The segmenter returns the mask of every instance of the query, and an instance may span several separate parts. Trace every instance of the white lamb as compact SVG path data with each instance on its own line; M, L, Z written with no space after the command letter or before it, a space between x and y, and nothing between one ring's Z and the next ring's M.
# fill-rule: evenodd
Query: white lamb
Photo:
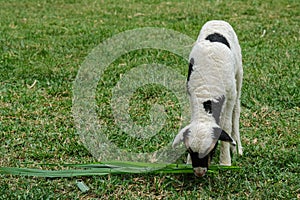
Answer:
M243 72L241 51L236 34L230 24L224 21L214 20L206 23L202 28L195 44L189 56L189 68L187 80L187 89L190 99L192 115L190 124L181 130L175 138L172 147L176 147L179 143L183 141L189 153L188 159L188 163L192 162L193 169L196 176L203 176L207 170L219 140L226 141L221 143L220 156L220 164L229 166L231 165L230 142L232 146L231 150L236 153L236 144L237 142L238 152L242 156L242 148L239 131L240 104L240 100Z

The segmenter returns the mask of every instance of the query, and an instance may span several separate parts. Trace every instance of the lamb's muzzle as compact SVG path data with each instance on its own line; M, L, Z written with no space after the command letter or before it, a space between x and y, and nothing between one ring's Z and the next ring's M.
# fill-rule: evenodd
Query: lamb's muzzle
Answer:
M195 167L197 168L193 168L193 169L195 176L199 177L203 177L206 173L207 172L207 168L205 166L204 168L200 167Z

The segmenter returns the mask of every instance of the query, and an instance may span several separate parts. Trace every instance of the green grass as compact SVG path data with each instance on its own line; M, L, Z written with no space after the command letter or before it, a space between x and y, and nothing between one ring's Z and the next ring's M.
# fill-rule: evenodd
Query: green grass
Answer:
M58 2L54 1L1 1L0 27L0 165L7 167L25 167L25 163L83 164L97 162L84 146L76 130L72 115L72 87L78 71L86 56L104 40L126 30L143 27L158 27L172 29L187 35L195 40L201 27L209 19L223 19L232 24L239 38L243 53L244 75L242 100L241 131L244 153L243 157L233 157L233 164L242 167L239 171L224 171L208 174L203 178L197 178L190 174L134 174L65 178L43 178L7 175L0 175L0 199L146 199L296 199L300 198L299 120L300 102L299 38L300 5L298 1L190 1L186 2L174 1L163 2L157 1L85 1L67 0ZM144 50L129 53L117 59L105 72L99 81L96 98L99 108L97 112L106 133L115 144L130 151L139 152L152 152L172 141L180 125L180 110L175 96L169 91L158 86L152 85L141 88L134 94L129 111L133 119L141 125L147 125L150 119L146 116L152 103L162 103L168 112L166 124L157 136L144 142L134 138L126 140L118 135L123 132L114 124L110 107L111 90L118 81L121 74L141 64L155 62L169 66L187 76L187 65L185 60L171 53L159 50ZM83 194L75 184L79 178L91 189ZM43 169L57 169L44 166ZM41 168L38 164L31 167ZM213 162L218 162L217 156Z
M101 162L89 164L66 164L62 165L56 164L38 164L41 166L52 167L56 167L56 170L42 169L33 168L25 167L22 168L18 167L0 167L0 173L2 174L24 176L28 176L50 178L63 178L74 177L97 176L115 175L130 174L139 174L143 175L160 174L193 174L192 164L169 164L142 162L135 162L113 161L108 161L106 162ZM208 173L217 173L222 170L240 170L240 167L232 166L227 166L211 165L207 172ZM70 169L57 169L57 167L66 167Z

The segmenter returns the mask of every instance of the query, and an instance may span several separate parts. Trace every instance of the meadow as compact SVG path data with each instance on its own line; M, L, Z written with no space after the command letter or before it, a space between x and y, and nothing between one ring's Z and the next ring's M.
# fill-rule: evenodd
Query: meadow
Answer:
M244 156L233 156L233 165L239 166L240 170L222 170L216 173L211 173L202 178L197 178L192 174L131 174L62 178L46 178L0 174L0 199L300 199L300 138L299 134L300 122L299 114L300 108L299 50L300 38L300 4L297 0L209 1L169 1L145 0L141 1L125 0L109 1L45 0L38 1L32 0L22 1L10 0L1 2L0 18L0 167L26 167L56 170L63 169L58 165L94 163L98 161L85 146L77 130L72 111L74 93L73 88L77 74L84 61L91 51L105 40L125 31L146 27L166 28L186 35L195 40L203 24L208 20L221 19L229 22L236 31L242 48L244 75L241 103L242 107L240 127ZM147 63L158 63L166 65L187 77L188 65L186 59L167 51L155 49L139 49L121 56L106 68L98 83L96 97L98 118L104 128L107 137L120 148L133 152L153 152L170 143L177 133L180 126L180 107L175 95L169 90L157 85L149 85L138 89L130 101L128 111L133 121L143 127L150 123L151 105L158 103L164 106L166 114L166 122L160 132L146 140L131 138L115 124L111 107L112 90L124 74L137 66ZM77 180L83 181L90 189L83 193L76 185ZM41 163L53 163L57 166L40 166ZM182 163L184 159L184 154L177 162ZM217 155L214 162L218 163Z

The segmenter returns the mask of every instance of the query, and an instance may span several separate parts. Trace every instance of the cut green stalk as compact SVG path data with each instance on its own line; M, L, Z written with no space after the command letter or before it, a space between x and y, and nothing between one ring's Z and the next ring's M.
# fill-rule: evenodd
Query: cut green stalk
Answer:
M156 174L176 174L193 173L192 166L184 164L160 164L150 163L130 162L113 161L109 162L105 162L90 164L66 164L62 165L48 164L39 164L46 166L62 166L76 168L78 169L56 170L47 170L28 168L6 167L0 167L0 174L5 174L26 176L47 177L52 177L50 178L59 177L67 177L90 176L101 176L111 174L139 174L143 173ZM220 170L237 170L241 168L234 166L220 166L212 165L208 171L208 173L214 173Z

